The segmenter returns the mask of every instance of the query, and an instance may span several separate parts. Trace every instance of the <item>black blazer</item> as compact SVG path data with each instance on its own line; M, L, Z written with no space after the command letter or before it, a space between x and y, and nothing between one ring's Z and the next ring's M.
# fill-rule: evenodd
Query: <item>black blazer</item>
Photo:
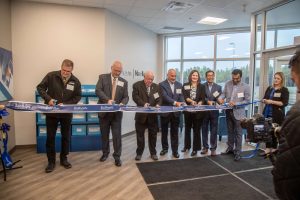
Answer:
M152 106L161 105L162 101L162 97L160 89L158 85L154 83L153 82L150 88L150 93L148 97L146 85L143 80L135 83L133 85L132 97L134 102L136 103L138 107L142 107L146 104L144 103L149 103L151 107ZM142 113L136 113L135 115L135 119L137 122L144 123L147 119L153 121L153 123L157 122L157 114L151 113L152 114Z
M219 85L215 83L213 83L211 90L212 91L209 91L209 87L207 81L205 84L204 82L206 97L206 101L217 101L217 100L222 93L222 87Z
M101 104L105 104L109 101L108 100L112 99L112 84L111 75L110 73L108 74L103 74L99 76L99 79L96 86L96 94L99 98L98 103ZM120 77L118 77L118 81L116 89L115 97L115 101L116 105L121 103L125 105L127 104L129 100L128 93L128 83L124 78ZM101 112L97 114L101 117L103 117L108 113L104 112Z
M284 119L285 115L285 108L288 104L289 98L289 92L287 88L286 87L282 87L282 88L275 90L273 97L273 98L270 99L276 101L280 101L284 104L281 106L273 105L272 103L271 107L272 105L272 118L274 123L279 123L277 124L281 125ZM269 86L266 91L264 96L263 99L269 99L273 87L271 86ZM265 105L263 112L265 111L266 107Z
M195 100L197 103L201 101L202 103L202 105L204 105L206 104L205 95L205 88L203 84L199 83L198 82L196 93L196 98ZM187 98L190 98L190 93L191 89L190 88L191 86L189 82L188 83L184 83L182 89L183 94L184 98L185 101L187 105L191 105L188 101L187 103ZM205 112L196 112L196 118L198 119L202 117L203 117Z

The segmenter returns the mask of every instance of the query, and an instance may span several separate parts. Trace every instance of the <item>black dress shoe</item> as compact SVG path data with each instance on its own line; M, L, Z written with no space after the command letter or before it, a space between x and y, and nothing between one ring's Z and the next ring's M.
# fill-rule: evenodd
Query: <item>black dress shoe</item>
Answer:
M223 152L221 152L222 155L231 154L235 153L232 151L234 150L232 150L228 148Z
M51 162L50 161L45 169L45 172L48 173L49 173L53 171L55 167L55 163Z
M172 157L179 158L179 156L178 152L174 152L173 155L174 156Z
M60 163L60 165L67 169L71 168L72 166L66 159L65 160L61 160Z
M189 148L184 148L180 151L183 152L189 151Z
M136 155L135 159L136 161L140 161L142 156L143 155Z
M161 154L162 156L166 154L167 152L168 154L168 150L163 150L160 152L160 156Z
M241 158L240 153L239 155L238 153L234 155L234 159L235 161L239 161Z
M106 160L108 157L108 155L103 154L100 159L100 163L101 162L107 161Z
M151 155L152 160L157 161L158 159L157 155L153 154L154 155Z
M117 167L121 167L122 163L123 162L119 159L117 159L115 160L115 164Z
M193 156L197 155L197 151L192 151L191 156Z

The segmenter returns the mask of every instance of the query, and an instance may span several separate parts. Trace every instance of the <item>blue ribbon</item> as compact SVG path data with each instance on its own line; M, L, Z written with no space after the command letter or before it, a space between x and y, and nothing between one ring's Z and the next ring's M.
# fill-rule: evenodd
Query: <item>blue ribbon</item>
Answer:
M220 110L237 108L242 107L259 102L260 101L251 102L247 103L239 104L233 107L229 106L228 104L211 106L213 105L182 106L180 107L167 106L149 107L125 106L114 104L113 105L107 104L101 104L91 105L87 104L77 105L63 105L49 106L45 104L37 103L26 102L16 101L9 101L6 105L7 108L18 111L36 112L47 113L80 113L103 112L119 112L117 111L126 112L152 113L162 113L184 111L194 112L197 111L201 111Z

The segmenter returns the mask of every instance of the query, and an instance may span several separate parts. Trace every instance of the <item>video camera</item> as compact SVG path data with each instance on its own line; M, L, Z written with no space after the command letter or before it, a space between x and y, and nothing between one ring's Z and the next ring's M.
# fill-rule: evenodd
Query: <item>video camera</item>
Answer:
M265 118L263 115L259 114L254 114L252 118L248 119L241 120L241 126L242 128L247 130L247 138L248 142L258 143L261 142L271 142L272 140L272 135L276 134L280 128L278 124L274 123L272 123L272 118Z

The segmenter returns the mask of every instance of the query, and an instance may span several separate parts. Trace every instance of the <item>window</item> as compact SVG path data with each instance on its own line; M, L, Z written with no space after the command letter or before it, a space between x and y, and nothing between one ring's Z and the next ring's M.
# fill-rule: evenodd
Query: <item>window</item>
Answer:
M181 57L181 38L179 37L175 37L177 38L167 38L166 45L166 49L167 49L166 53L167 57L168 60L175 59L180 59Z
M213 58L214 56L214 39L213 35L209 35L207 36L194 36L184 37L184 59L202 59Z
M213 69L213 62L211 61L200 61L198 62L184 62L183 67L183 83L188 82L188 77L191 71L194 69L198 70L200 74L200 79L202 83L205 82L205 72Z
M250 34L251 33L248 32L244 33L238 33L221 35L217 35L217 58L237 58L250 57Z

